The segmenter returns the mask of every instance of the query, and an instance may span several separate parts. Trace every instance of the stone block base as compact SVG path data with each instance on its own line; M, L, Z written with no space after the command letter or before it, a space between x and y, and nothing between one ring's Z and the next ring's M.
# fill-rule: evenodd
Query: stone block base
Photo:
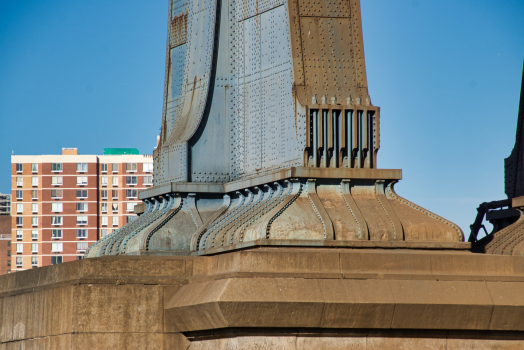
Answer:
M519 333L508 334L486 333L476 333L440 332L436 333L428 332L399 332L377 331L348 332L340 331L331 333L315 334L305 331L303 333L290 331L288 335L281 332L262 334L255 332L249 336L244 330L242 335L230 335L226 337L205 339L205 337L190 338L188 350L211 350L220 349L243 350L349 350L396 350L400 349L427 350L485 350L489 349L506 350L513 350L522 349L524 345L523 335Z
M519 349L524 348L524 257L474 254L460 251L315 248L276 248L266 247L207 256L189 257L121 256L87 259L0 276L0 349L186 349L294 349Z

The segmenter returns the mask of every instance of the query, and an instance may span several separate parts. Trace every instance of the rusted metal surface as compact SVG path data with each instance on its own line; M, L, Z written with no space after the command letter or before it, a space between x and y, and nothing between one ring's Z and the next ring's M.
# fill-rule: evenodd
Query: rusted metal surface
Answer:
M521 209L518 209L518 220L514 223L486 237L473 247L476 252L482 252L490 254L515 255L524 256L524 215Z
M518 197L512 198L512 205L511 205L513 208L524 207L524 196L520 196Z
M456 225L396 195L391 186L403 176L399 169L377 169L377 156L380 146L380 108L371 104L367 86L359 0L325 0L317 1L301 0L170 0L164 109L159 146L155 152L155 186L139 194L148 204L142 215L131 225L126 225L95 245L86 256L125 254L198 254L236 245L264 240L328 242L378 241L462 242L464 236Z
M210 197L210 193L182 193L155 203L131 225L125 226L106 239L97 243L88 256L96 256L122 254L148 254L154 251L180 253L198 252L241 243L266 239L328 241L368 241L463 242L462 230L452 223L398 196L393 189L394 180L353 180L319 179L300 179L296 178L248 188L219 197Z
M225 183L293 166L336 168L377 168L376 156L379 149L379 109L372 106L367 89L359 0L322 2L273 0L226 0L216 3L211 0L171 0L168 30L166 84L160 144L155 153L155 185L177 182Z
M505 159L505 192L509 199L524 195L524 115L524 70L523 72L522 83L520 101L519 112L518 116L515 143L514 147L509 157Z
M366 169L322 168L290 167L290 168L279 170L259 176L255 176L240 180L223 183L174 182L168 185L155 186L146 190L142 190L139 194L140 199L145 199L160 196L164 194L180 192L193 193L228 193L251 187L273 182L294 178L312 178L323 179L327 178L336 179L367 179L402 180L402 170L398 169Z
M475 243L475 250L478 251L497 254L505 253L524 255L524 248L516 248L520 242L524 242L524 236L521 232L522 228L522 217L521 213L513 208L522 208L524 202L523 198L524 192L524 78L524 69L523 71L519 111L517 122L517 127L514 147L509 157L505 159L504 169L505 173L505 192L507 196L507 200L503 200L481 203L477 209L477 215L472 225L470 225L471 231L468 241ZM484 216L493 225L493 229L489 234L486 230L483 224ZM482 227L486 232L486 236L477 242L477 236ZM506 239L512 239L512 244L507 245Z

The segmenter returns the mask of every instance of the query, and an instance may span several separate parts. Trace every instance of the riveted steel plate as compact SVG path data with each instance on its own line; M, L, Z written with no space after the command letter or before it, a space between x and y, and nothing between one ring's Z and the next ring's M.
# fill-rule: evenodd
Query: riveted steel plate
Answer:
M200 122L205 104L209 83L213 46L215 14L215 2L211 0L198 1L194 0L187 4L188 14L188 25L187 42L185 49L185 58L184 62L183 75L180 74L180 66L175 64L171 65L171 74L178 77L177 82L182 82L181 109L175 109L175 122L169 137L169 142L186 141L194 132ZM172 91L177 89L172 87Z
M303 57L306 84L311 85L328 85L332 87L343 87L349 89L355 82L355 74L352 53L353 46L352 42L349 19L343 18L323 18L307 17L301 19L301 30L305 35L302 36Z
M189 0L174 0L172 1L171 14L171 18L175 18L175 17L187 12Z
M164 154L158 157L159 160L169 164L164 164L165 176L161 173L155 177L155 184L161 184L170 181L187 181L187 141L194 133L202 118L208 91L214 40L216 2L212 0L188 0L187 4L183 1L176 1L171 4L171 19L183 17L187 13L187 44L176 46L170 55L169 80L165 101L165 120L163 126L163 133L167 136L158 152L167 154L168 160ZM179 45L184 35L178 35ZM181 75L182 59L185 51L182 74ZM173 32L173 28L170 23L169 31ZM174 27L178 29L180 25Z
M298 0L299 4L299 10L300 16L307 16L330 17L349 17L351 12L350 9L350 0Z
M280 6L264 13L260 15L261 31L261 70L264 71L271 68L274 68L286 65L286 69L290 69L292 64L289 43L289 38L287 18L287 11L285 6Z
M242 19L246 19L265 12L270 10L281 5L285 5L285 0L240 0L242 8Z
M267 168L272 168L280 165L284 162L297 159L298 155L292 92L292 63L289 42L290 38L289 31L287 6L278 6L260 14L242 21L243 44L244 48L236 51L243 53L243 57L236 57L243 62L244 70L238 73L239 90L240 94L239 99L243 101L245 124L245 175Z
M261 129L262 117L260 111L260 106L261 102L260 95L260 79L257 79L253 82L244 84L244 90L246 121L246 144L245 148L246 152L246 162L245 169L246 173L255 172L261 169L262 165L261 163L262 149Z
M229 0L221 3L217 13L217 2L210 0L177 0L172 3L169 27L170 66L165 105L166 115L163 126L168 135L162 139L162 147L189 142L192 159L182 154L180 163L191 164L189 182L193 176L203 183L209 180L201 172L213 173L212 181L229 177L230 181L290 166L301 166L311 156L305 154L306 138L310 136L310 125L306 126L310 105L369 105L363 62L363 48L358 1L327 0L322 2L302 0ZM337 125L331 131L332 123L323 127L331 148L323 150L325 166L338 166L348 164L347 153L340 143L340 120L336 119ZM374 135L374 122L370 119L365 130ZM343 128L352 128L353 124L346 120ZM223 148L226 155L222 156L217 150ZM220 27L216 35L214 26L218 23ZM187 26L187 33L184 45L184 30ZM205 161L206 153L213 161ZM170 149L174 153L184 148ZM220 21L215 18L219 13ZM184 18L187 13L187 25Z
M171 49L171 53L170 57L171 61L171 66L169 79L166 118L167 133L170 134L174 126L176 118L177 110L181 103L183 83L182 81L186 49L186 45L184 44Z
M259 16L255 16L246 20L242 22L244 27L245 44L245 71L244 76L249 77L255 74L260 73L260 65L261 55L260 44L261 46L260 37L261 33L260 24L260 20Z

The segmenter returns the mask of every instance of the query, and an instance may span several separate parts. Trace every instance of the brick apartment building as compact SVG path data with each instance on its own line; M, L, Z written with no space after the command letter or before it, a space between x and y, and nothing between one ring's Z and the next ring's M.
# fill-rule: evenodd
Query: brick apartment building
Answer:
M4 214L0 213L0 275L10 273L11 269L11 217L8 212Z
M105 149L104 155L79 155L77 149L62 149L62 155L12 156L12 175L11 234L12 245L11 270L15 271L81 259L88 246L135 218L134 206L139 203L138 190L153 186L153 158L149 155L139 155L137 150L130 149Z

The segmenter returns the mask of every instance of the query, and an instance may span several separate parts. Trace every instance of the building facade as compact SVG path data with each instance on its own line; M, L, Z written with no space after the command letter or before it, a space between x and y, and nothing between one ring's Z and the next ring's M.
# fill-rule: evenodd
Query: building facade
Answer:
M153 158L147 155L129 154L127 149L119 153L117 148L108 150L109 155L79 155L77 149L62 149L62 155L12 156L12 206L11 235L12 246L11 269L15 271L80 259L90 245L136 217L133 212L134 206L139 203L138 192L144 188L151 187L153 182Z
M10 214L11 202L11 194L4 194L0 193L0 215L5 214Z
M11 267L11 218L10 214L11 202L11 194L4 194L0 193L0 275L10 273Z
M11 216L8 214L0 214L0 275L10 273L11 269Z

